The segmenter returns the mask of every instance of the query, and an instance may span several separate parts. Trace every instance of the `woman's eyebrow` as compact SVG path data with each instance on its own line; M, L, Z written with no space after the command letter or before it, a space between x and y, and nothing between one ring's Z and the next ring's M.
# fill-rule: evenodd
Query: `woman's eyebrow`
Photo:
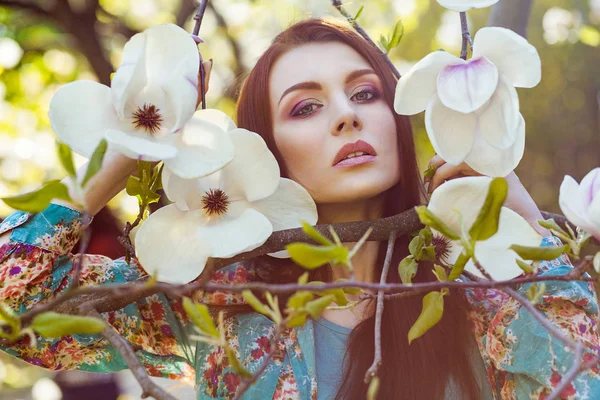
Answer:
M286 89L280 98L278 105L279 105L284 97L288 94L296 90L306 89L311 90L321 90L322 86L318 82L312 81L307 81L296 84ZM375 74L375 71L372 69L359 69L361 70L356 70L347 75L345 82L346 84L364 75L369 74Z

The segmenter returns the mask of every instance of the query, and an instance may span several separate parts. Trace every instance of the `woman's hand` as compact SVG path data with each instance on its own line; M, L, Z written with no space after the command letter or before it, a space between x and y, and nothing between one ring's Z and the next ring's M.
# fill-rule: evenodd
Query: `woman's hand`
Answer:
M527 191L523 186L514 171L505 177L508 184L508 193L504 205L520 215L539 233L544 236L550 235L549 231L538 224L537 220L543 218L537 206ZM448 180L461 177L470 176L484 176L474 170L464 162L458 165L449 164L438 155L435 155L428 165L435 167L435 172L432 178L425 178L425 183L429 183L428 192L430 194L438 187Z

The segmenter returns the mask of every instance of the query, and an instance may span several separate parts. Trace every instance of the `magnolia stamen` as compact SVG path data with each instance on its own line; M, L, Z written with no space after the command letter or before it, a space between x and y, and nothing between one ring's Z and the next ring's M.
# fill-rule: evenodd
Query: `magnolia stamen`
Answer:
M229 202L228 196L220 189L209 189L202 198L202 202L203 208L209 216L219 216L226 213L228 208Z
M151 104L144 104L144 107L139 107L133 114L134 122L136 129L143 129L147 132L151 134L156 133L160 129L163 118L159 111L161 111L155 105Z
M442 261L447 262L448 258L450 254L450 240L444 236L433 235L431 243L434 247L436 259Z

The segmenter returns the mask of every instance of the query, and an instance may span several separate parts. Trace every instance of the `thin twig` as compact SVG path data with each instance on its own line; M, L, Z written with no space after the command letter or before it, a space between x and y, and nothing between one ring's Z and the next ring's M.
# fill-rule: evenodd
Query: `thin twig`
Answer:
M378 50L380 54L384 57L392 72L397 79L400 79L400 74L399 72L389 58L372 40L367 33L356 21L344 8L342 4L341 0L332 0L332 5L343 15L359 34Z
M198 11L194 17L195 23L195 25L193 31L193 35L198 36L203 17L209 0L202 0L198 9Z
M282 325L275 325L275 333L273 338L271 339L269 352L263 360L261 365L259 369L253 374L251 378L243 379L235 394L234 400L240 400L243 394L255 383L258 378L266 369L270 361L276 352L277 351L283 327Z
M151 396L158 400L177 400L167 392L153 382L150 378L148 374L136 355L130 343L125 340L113 327L108 326L101 334L114 346L118 349L129 369L130 369L140 385L143 391L141 398L146 398ZM96 310L84 307L82 311L88 315L102 319L102 316Z
M376 312L375 319L375 354L374 359L364 378L366 383L368 383L375 377L382 362L381 335L381 328L384 305L384 292L380 289L377 294ZM392 258L394 246L397 234L394 230L390 236L380 280L381 285L385 284L386 282Z
M467 59L469 44L472 52L473 48L473 42L470 35L468 25L466 12L460 12L461 29L462 37L462 46L460 58L465 60Z
M567 374L562 377L559 385L555 387L551 393L545 400L555 400L559 399L562 393L574 380L581 371L582 365L581 365L584 347L581 343L577 343L574 352L574 359L572 365Z

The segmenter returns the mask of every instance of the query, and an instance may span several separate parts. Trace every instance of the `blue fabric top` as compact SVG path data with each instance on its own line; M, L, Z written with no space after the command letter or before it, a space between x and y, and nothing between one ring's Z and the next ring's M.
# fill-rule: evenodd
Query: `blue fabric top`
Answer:
M347 346L348 338L352 329L340 326L324 318L316 319L314 325L316 368L317 388L317 400L330 400L334 399L340 387L343 374L343 362Z

